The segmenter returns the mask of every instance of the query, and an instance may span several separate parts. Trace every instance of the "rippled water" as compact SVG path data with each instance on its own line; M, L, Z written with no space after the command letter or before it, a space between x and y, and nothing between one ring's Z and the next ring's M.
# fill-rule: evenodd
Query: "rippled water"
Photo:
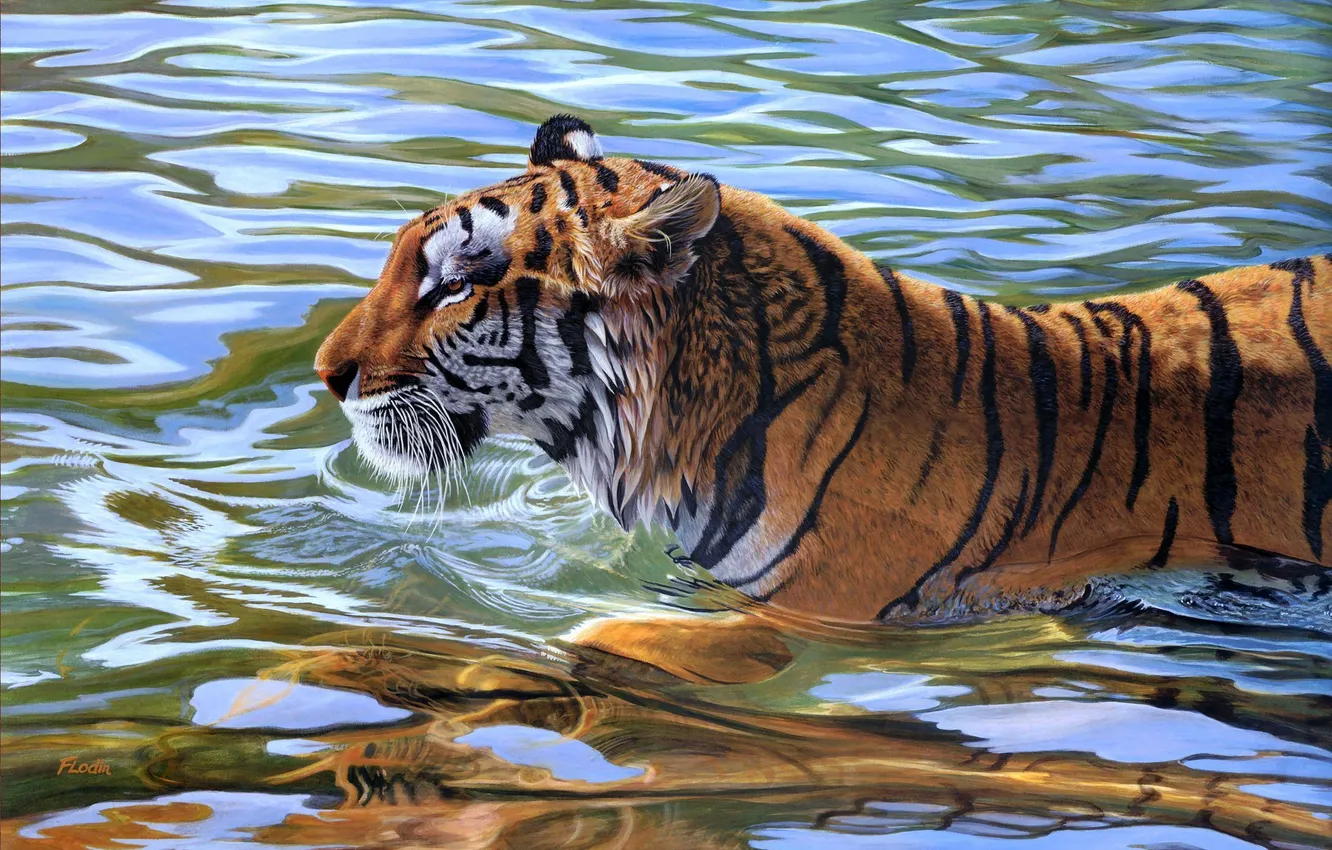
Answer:
M496 438L469 465L466 494L392 494L360 465L341 414L310 373L315 347L377 274L392 233L412 212L520 169L536 123L555 111L574 111L596 124L610 152L665 160L774 197L876 257L919 277L1016 300L1104 291L1329 249L1330 6L1313 2L1027 2L1023 0L452 3L439 1L7 0L3 17L3 510L4 839L39 846L210 846L223 840L282 846L994 847L1317 847L1332 830L1332 610L1211 605L1209 587L1142 587L1145 610L1086 619L1027 618L965 628L796 635L794 666L760 685L695 688L576 666L550 640L591 614L679 604L655 589L681 576L660 534L619 532L526 442ZM111 772L59 773L66 756Z

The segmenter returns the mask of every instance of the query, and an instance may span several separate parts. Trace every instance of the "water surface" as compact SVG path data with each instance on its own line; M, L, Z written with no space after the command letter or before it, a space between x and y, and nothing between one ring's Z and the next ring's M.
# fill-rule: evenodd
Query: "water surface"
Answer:
M389 0L9 0L3 9L2 60L3 533L4 838L40 846L343 846L1060 848L1318 846L1332 827L1332 612L1326 599L1221 599L1207 583L1135 588L1142 610L1096 617L1028 618L962 628L793 635L797 663L774 679L750 686L693 687L576 665L551 640L589 616L698 603L660 533L624 533L594 510L530 443L494 438L468 465L465 492L392 493L361 465L337 406L310 373L315 347L377 275L395 228L420 209L520 170L537 122L560 110L592 121L610 153L664 160L770 196L910 275L1013 301L1080 297L1330 249L1329 6L1313 2L1114 2L754 0L502 3ZM57 774L66 756L110 773Z

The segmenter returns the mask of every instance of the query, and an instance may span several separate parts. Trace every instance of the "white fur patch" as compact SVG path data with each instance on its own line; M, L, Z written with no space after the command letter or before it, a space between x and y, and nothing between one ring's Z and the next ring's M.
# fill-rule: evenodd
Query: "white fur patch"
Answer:
M472 208L473 227L472 238L466 247L466 253L472 254L487 248L493 252L502 247L503 242L513 231L519 218L516 207L510 206L505 216L501 216L485 206L477 205Z
M584 130L575 130L565 134L564 142L572 149L580 160L590 160L604 156L599 139L594 135Z

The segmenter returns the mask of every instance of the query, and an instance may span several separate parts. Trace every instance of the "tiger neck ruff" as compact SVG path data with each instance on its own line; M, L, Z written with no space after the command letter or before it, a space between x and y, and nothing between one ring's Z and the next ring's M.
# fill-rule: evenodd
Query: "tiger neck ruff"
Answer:
M624 527L651 521L671 529L694 561L750 596L830 619L931 618L1058 607L1081 595L1094 574L1252 556L1326 565L1332 541L1332 370L1332 260L1325 256L1227 272L1137 295L1021 308L979 300L894 273L762 196L664 165L604 156L589 126L559 115L538 130L527 173L440 205L402 228L378 284L325 341L315 364L351 420L362 455L389 474L410 479L448 469L494 431L530 436Z

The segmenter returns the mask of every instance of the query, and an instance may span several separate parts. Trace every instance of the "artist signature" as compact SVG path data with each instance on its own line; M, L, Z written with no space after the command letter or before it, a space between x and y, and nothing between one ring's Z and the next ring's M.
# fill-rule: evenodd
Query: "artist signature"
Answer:
M68 756L61 759L56 771L57 775L66 774L111 775L111 766L104 760L99 758L91 762L79 761L78 756Z

